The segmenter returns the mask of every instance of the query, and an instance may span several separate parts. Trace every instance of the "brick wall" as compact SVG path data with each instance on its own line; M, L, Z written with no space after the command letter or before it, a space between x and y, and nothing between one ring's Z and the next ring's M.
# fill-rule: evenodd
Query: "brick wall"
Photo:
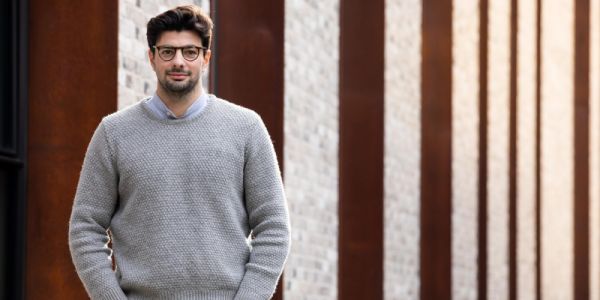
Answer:
M541 225L542 299L573 299L573 279L574 249L573 239L574 159L574 132L574 100L574 1L552 0L543 2L542 8L541 67L542 76L541 93L543 104L541 108L541 212Z
M488 162L487 187L488 210L487 214L488 246L488 269L487 278L489 299L508 299L508 212L509 180L508 176L509 164L509 105L510 51L510 5L509 1L489 0L488 79L488 141L487 158Z
M421 2L413 0L391 0L386 3L385 64L385 107L384 202L384 299L419 299L419 246L420 224L419 220L420 206L420 110L421 106L420 87L420 58Z
M335 0L320 1L316 0L298 1L290 1L285 2L285 123L284 178L290 211L292 230L292 247L285 271L285 291L284 295L286 299L337 299L338 197L338 77L339 2Z
M476 299L477 295L478 219L478 209L479 127L479 84L473 84L479 82L479 64L476 58L479 54L479 1L475 0L455 2L453 13L453 56L454 62L452 70L453 74L452 137L452 203L453 207L452 222L452 299Z
M519 16L517 71L517 146L517 244L517 299L535 299L536 274L535 269L536 260L535 217L535 148L536 144L535 131L536 114L535 75L536 50L535 45L536 15L536 1L519 1L518 12Z

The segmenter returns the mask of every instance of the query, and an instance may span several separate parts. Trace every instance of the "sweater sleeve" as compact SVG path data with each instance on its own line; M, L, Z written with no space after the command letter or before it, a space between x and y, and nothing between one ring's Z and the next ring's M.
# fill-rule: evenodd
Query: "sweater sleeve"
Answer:
M85 156L76 192L69 225L69 245L72 258L77 272L91 299L127 299L119 285L109 257L111 251L107 246L108 238L107 231L117 203L118 174L116 171L115 162L108 143L105 126L102 121L94 132Z
M250 299L270 299L274 292L290 249L290 225L287 205L280 172L273 145L266 128L260 118L251 131L251 138L248 142L246 150L246 161L244 171L244 184L246 204L250 227L254 237L251 243L252 247L249 260L246 266L246 270L236 296L235 300Z

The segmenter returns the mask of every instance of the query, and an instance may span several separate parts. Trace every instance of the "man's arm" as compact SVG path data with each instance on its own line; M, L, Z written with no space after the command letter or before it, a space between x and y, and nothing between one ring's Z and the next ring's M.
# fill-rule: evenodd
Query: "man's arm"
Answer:
M250 227L253 233L252 248L249 260L246 266L246 271L235 298L236 300L249 299L268 299L273 295L278 279L282 272L284 264L289 253L290 243L290 225L287 205L279 168L272 142L261 119L251 129L251 135L246 148L246 161L244 171L244 184L246 204Z
M106 130L102 121L94 133L86 153L81 172L73 206L69 227L69 245L72 258L78 274L89 295L93 299L127 299L119 285L109 257L110 251L106 246L108 239L106 231L110 224L117 200L118 177L113 156L107 139Z

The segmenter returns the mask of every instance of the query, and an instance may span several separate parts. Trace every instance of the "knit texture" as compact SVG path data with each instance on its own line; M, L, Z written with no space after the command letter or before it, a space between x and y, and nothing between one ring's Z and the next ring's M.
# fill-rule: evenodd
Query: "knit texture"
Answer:
M85 156L75 197L69 227L69 245L75 267L91 299L269 299L273 294L290 248L290 230L288 210L279 168L271 139L261 119L255 112L210 95L202 113L187 119L164 120L157 117L141 102L103 118L93 135ZM112 248L117 267L114 272L109 257L111 251L107 246L109 228L112 234Z

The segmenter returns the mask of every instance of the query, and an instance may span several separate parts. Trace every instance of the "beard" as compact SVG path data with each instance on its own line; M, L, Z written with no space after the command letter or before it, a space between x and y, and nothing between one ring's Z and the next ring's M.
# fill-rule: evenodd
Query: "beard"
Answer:
M159 83L162 87L167 93L172 95L176 98L181 98L186 95L193 91L197 84L199 80L199 76L193 77L195 76L190 76L192 72L187 71L188 80L180 81L175 81L170 79L166 76L162 79L159 78ZM170 72L185 72L181 70L174 69L167 71L167 75Z

